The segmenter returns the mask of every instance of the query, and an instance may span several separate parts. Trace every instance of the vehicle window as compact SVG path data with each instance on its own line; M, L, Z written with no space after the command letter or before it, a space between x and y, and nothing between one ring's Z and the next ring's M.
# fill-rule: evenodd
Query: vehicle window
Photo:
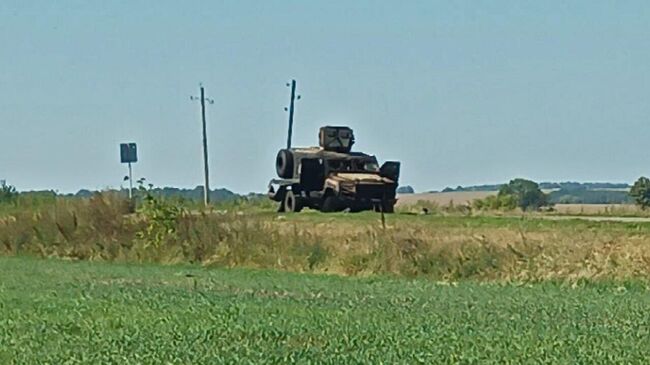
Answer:
M373 162L366 162L364 166L364 170L366 171L375 172L379 171L379 167L377 163Z

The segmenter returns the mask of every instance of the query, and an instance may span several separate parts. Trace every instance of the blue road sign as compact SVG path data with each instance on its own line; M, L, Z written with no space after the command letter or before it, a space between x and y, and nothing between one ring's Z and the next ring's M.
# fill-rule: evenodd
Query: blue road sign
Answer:
M121 163L132 163L137 162L137 148L136 143L124 143L120 144L120 149Z

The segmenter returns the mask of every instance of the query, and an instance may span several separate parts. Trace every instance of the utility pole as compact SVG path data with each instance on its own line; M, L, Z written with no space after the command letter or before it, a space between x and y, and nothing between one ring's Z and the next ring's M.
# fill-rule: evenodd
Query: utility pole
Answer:
M204 205L207 207L209 204L209 173L208 156L207 137L206 114L205 103L214 104L214 100L205 97L205 93L204 88L202 84L200 84L200 98L195 97L191 95L191 100L200 100L201 106L202 124L203 146L204 174Z
M288 132L287 145L287 149L291 149L292 135L293 126L294 110L294 101L301 99L300 95L296 95L295 90L296 92L296 81L292 79L291 83L287 83L286 86L291 88L291 96L290 103L288 111L289 111L289 121ZM285 106L285 112L287 109Z

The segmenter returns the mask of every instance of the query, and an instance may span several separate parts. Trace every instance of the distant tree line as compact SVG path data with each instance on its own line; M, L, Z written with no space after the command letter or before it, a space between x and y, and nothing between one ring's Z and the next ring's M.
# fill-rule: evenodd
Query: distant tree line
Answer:
M543 182L538 184L539 190L552 190L547 195L548 203L553 204L629 204L634 203L634 198L628 194L628 190L631 186L626 183L591 183L569 182ZM460 186L454 188L448 187L441 191L445 192L461 192L484 191L499 191L508 184L481 185L464 187Z
M627 191L606 190L570 189L561 189L559 190L550 192L548 195L549 202L556 204L627 204L634 203L634 200Z
M561 182L557 183L547 182L543 182L539 184L540 188L545 190L550 189L578 190L584 189L589 190L612 189L629 189L630 185L626 183L590 182L583 183L577 182Z
M542 182L537 184L541 190L546 190L559 189L567 191L578 190L589 190L612 189L629 189L630 185L626 183L607 183L589 182L585 183L575 182ZM463 187L464 186L457 186L456 188L448 187L444 188L441 192L455 192L478 191L499 191L504 184L486 184L484 185L479 185Z
M77 193L65 194L59 194L58 192L51 190L16 192L15 187L6 185L0 188L0 202L3 201L13 199L18 196L22 196L39 199L51 199L60 196L87 198L91 197L99 191L85 189L81 189ZM193 189L187 189L170 187L156 188L149 189L151 195L158 197L171 198L189 201L203 201L203 187L198 186ZM220 189L211 190L209 195L212 202L227 202L236 200L242 198L256 196L262 196L265 194L255 194L243 195L237 194L227 189L224 188ZM117 192L128 196L128 190L124 189L108 189L103 192Z
M156 187L150 189L150 194L157 197L170 198L174 198L192 201L203 201L203 186L198 186L193 189L189 189L170 187L164 187L160 188ZM241 197L242 196L224 188L210 190L209 196L211 202L220 202L231 201ZM83 189L76 193L74 196L81 197L89 197L97 192ZM128 194L126 188L121 190L117 190L125 194Z

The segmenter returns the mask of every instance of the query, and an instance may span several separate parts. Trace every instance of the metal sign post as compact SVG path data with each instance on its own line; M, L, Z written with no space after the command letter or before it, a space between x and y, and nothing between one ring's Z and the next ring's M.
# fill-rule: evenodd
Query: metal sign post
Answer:
M120 146L120 151L121 163L127 163L128 165L129 174L127 178L124 178L129 180L129 199L133 199L132 189L133 191L132 176L132 163L137 162L137 147L136 143L121 143Z
M132 199L132 192L133 188L132 179L132 166L131 162L128 162L129 178L129 199Z

